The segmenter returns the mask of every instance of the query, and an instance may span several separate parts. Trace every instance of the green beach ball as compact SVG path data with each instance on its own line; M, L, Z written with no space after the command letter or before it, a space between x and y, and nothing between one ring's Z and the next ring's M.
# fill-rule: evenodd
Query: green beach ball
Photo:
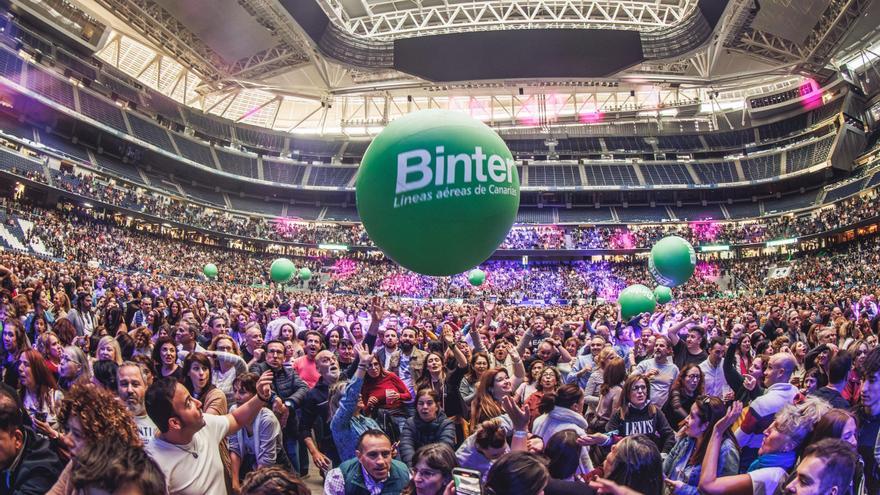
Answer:
M682 285L693 275L696 265L696 256L693 246L686 240L677 236L668 236L657 242L651 249L649 261L649 270L657 282L661 285L671 287Z
M277 283L287 283L294 275L296 268L293 262L286 258L278 258L271 263L270 270L270 278Z
M216 265L212 263L207 263L203 268L203 272L205 276L212 279L217 277L218 273L218 269Z
M448 276L460 273L487 260L503 241L515 219L519 203L520 182L513 157L503 140L491 128L463 113L439 110L425 110L406 115L389 124L371 143L362 160L356 184L356 199L359 215L369 236L386 255L405 268L424 275Z
M655 287L653 293L658 304L665 304L671 301L673 297L672 290L668 287L662 285Z
M653 312L656 308L656 301L653 292L646 286L639 284L634 284L624 289L617 298L621 308L621 316L626 320L644 312Z
M486 274L483 270L479 269L472 269L468 274L468 279L471 285L476 287L481 285L485 282Z

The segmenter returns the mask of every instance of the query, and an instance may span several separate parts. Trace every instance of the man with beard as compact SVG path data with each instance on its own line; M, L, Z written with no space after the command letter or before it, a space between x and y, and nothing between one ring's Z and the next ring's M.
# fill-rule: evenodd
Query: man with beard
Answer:
M653 358L643 361L634 368L634 373L638 373L647 376L650 380L650 399L653 404L662 409L668 399L671 387L679 374L679 368L668 359L672 356L672 347L668 337L660 335L655 339L655 349Z
M400 357L399 346L398 330L389 327L385 329L381 336L383 346L376 351L377 358L385 370L398 370Z
M397 367L390 370L399 376L414 395L414 383L417 378L421 376L424 369L425 359L428 353L416 347L418 340L418 332L412 327L405 327L400 334L400 355Z
M305 354L293 361L293 368L301 378L305 381L309 388L313 388L318 381L320 377L316 367L316 357L318 353L323 347L323 337L319 332L313 331L308 331L305 335Z
M133 416L140 436L145 446L153 440L157 428L145 411L145 395L148 386L144 377L143 371L137 363L126 361L117 368L117 387L118 396Z
M341 461L330 431L329 388L339 380L342 373L338 360L332 352L322 349L315 358L317 368L320 378L314 387L307 392L301 406L300 439L304 442L316 465L323 472L328 472L333 466L338 466ZM346 375L343 379L351 378Z

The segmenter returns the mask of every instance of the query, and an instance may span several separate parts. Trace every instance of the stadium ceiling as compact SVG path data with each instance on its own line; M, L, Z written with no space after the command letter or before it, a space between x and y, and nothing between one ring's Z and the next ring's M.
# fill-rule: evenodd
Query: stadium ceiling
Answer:
M648 31L672 27L681 22L697 2L693 0L639 0L621 1L595 0L526 0L513 2L501 0L488 1L412 0L318 0L335 24L355 37L388 41L405 37L426 36L476 30L533 29L567 27Z
M715 22L707 24L699 15L706 4L724 5L723 0L497 0L477 2L446 0L124 0L76 0L115 29L98 56L151 87L185 104L232 119L283 130L345 127L344 122L357 122L359 126L383 125L396 107L454 106L453 101L469 101L466 106L490 107L488 114L495 115L495 106L516 117L530 95L543 94L541 98L567 96L575 107L587 105L600 111L635 104L673 107L696 102L708 103L710 93L742 98L795 84L793 78L827 76L830 61L844 45L852 53L877 42L878 0L729 0ZM533 34L540 31L617 33L642 40L643 59L597 77L517 77L517 70L528 71L521 66L497 78L437 81L395 68L394 57L401 57L397 44L438 43L453 36L479 36L491 32ZM368 108L382 109L378 118ZM728 104L721 97L713 104Z

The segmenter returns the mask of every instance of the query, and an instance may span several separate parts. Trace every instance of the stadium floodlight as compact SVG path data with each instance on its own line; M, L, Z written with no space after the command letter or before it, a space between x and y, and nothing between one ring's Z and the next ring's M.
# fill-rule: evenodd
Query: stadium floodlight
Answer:
M721 252L730 250L730 245L704 245L700 247L700 251L705 253L706 252Z
M771 247L787 245L794 244L797 242L798 238L791 238L787 239L783 239L766 242L766 247Z
M334 251L348 251L348 246L341 244L318 244L319 249Z

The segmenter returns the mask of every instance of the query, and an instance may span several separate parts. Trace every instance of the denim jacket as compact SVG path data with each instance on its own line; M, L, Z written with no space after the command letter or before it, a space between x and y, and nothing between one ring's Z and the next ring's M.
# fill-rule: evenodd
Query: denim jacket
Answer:
M698 485L701 473L701 462L694 465L686 465L687 459L692 453L696 445L696 439L685 437L677 440L663 464L664 475L671 480L686 483L681 488L675 491L673 495L699 495ZM721 447L717 474L719 477L738 474L739 465L739 452L735 442L728 438L724 438Z
M363 383L363 378L355 377L349 383L344 390L338 407L330 421L330 428L340 459L347 460L355 457L356 444L361 434L370 429L380 429L379 425L372 418L362 415L354 416Z

